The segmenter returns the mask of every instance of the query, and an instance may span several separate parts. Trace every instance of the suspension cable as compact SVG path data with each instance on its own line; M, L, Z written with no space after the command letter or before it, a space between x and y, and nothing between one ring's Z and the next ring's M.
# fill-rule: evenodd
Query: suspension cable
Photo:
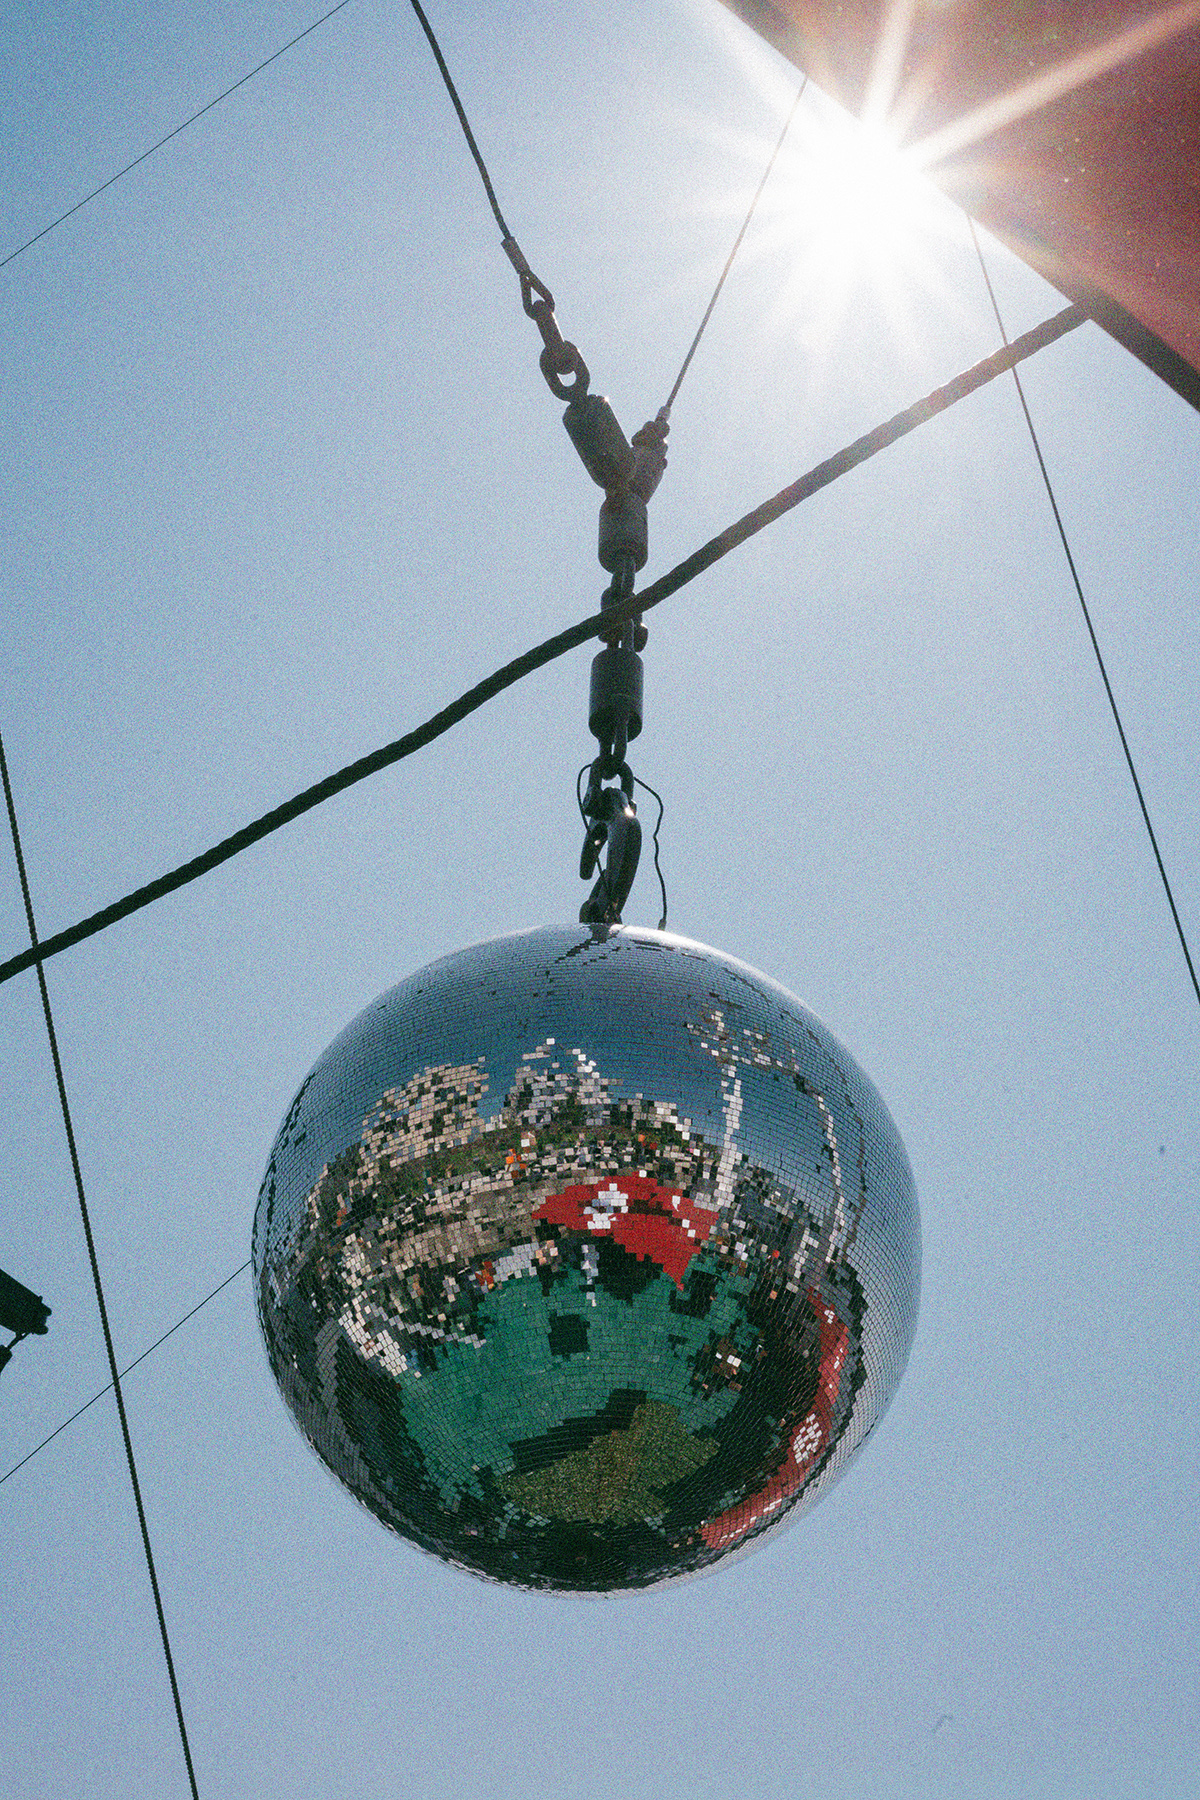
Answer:
M486 192L487 199L501 232L501 247L518 276L523 310L537 325L544 344L539 366L553 394L564 401L585 403L591 375L577 347L563 338L555 317L555 303L552 291L533 271L509 227L499 205L494 186L436 35L419 0L410 1L428 42ZM593 398L592 405L610 413L607 403ZM614 417L611 422L619 439L624 440ZM605 485L598 470L593 467L590 471ZM587 461L583 445L576 444Z
M667 399L657 416L661 421L668 418L696 350L707 326L787 135L793 119L808 85L808 77L806 73L785 120L781 131L745 217L731 249L702 319L677 375Z
M412 7L428 41L449 96L457 114L468 147L481 177L489 203L504 240L512 240L512 234L501 211L491 179L436 36L419 0L411 0Z
M1063 549L1128 768L1196 998L1200 1004L1200 984L1153 826L1074 558L1037 434L1018 372L1014 366L1012 372L1018 396ZM974 221L967 215L971 234L995 318L1005 345L1009 342Z
M232 85L202 107L30 238L0 260L1 269L76 213L256 76L347 5L350 0L339 0L337 4Z
M192 1798L198 1800L198 1790L180 1694L143 1501L98 1260L43 965L7 763L0 738L0 768L15 859L17 865L32 953L36 961L39 987L70 1160L80 1211L129 1473Z
M415 729L321 780L180 866L0 964L0 984L101 931L199 878L334 796L415 753L526 676L588 641L659 604L746 540L861 463L1086 320L1083 309L1071 305L836 453L717 535L652 584L547 639L493 672Z

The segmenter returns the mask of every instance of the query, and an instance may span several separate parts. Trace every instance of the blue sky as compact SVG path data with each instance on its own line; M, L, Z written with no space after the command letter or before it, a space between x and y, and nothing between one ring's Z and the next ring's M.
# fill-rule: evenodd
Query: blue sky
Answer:
M601 1605L492 1590L407 1549L346 1498L297 1437L267 1371L245 1276L128 1379L128 1405L203 1796L666 1796L1163 1796L1194 1784L1197 1050L1199 1019L1010 381L998 382L833 486L666 603L647 621L646 724L633 765L664 794L670 924L766 970L824 1018L877 1083L905 1139L922 1204L926 1268L916 1348L892 1408L849 1477L787 1536L708 1581ZM5 271L0 377L9 490L0 715L43 935L183 859L329 770L396 736L505 658L596 607L596 501L536 368L537 341L426 47L408 9L360 0ZM120 1356L128 1362L246 1257L257 1185L284 1107L325 1044L375 995L438 954L515 928L574 917L581 900L574 773L587 756L585 650L536 675L418 757L325 806L195 886L52 962L49 979ZM629 432L663 402L796 86L796 74L709 0L477 12L452 0L433 16L515 233ZM667 475L651 507L651 577L843 443L996 347L997 335L963 221L945 207L845 263L819 196L849 156L834 113L814 93L675 407ZM1187 929L1199 939L1194 412L1090 325L1026 364L1026 387ZM102 1402L5 1484L7 1795L132 1800L187 1791L112 1405ZM310 22L315 9L10 8L2 247L14 246ZM0 988L3 1266L45 1295L54 1316L0 1377L5 1469L107 1379L35 988L28 974ZM1054 292L989 246L1010 333L1058 308ZM4 955L25 939L14 868L0 858ZM626 917L656 923L658 890L644 871Z

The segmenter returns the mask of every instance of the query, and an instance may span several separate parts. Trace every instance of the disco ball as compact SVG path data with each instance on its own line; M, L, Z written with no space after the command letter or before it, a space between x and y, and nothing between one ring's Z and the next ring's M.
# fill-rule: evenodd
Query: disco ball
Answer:
M779 985L720 952L676 936L624 927L574 927L522 933L445 957L392 989L345 1028L300 1087L274 1144L256 1210L253 1253L258 1310L273 1371L297 1423L327 1465L374 1514L412 1543L478 1575L532 1589L602 1592L644 1588L701 1572L758 1543L829 1490L886 1407L904 1368L916 1324L920 1227L911 1171L894 1125L873 1085L823 1025Z

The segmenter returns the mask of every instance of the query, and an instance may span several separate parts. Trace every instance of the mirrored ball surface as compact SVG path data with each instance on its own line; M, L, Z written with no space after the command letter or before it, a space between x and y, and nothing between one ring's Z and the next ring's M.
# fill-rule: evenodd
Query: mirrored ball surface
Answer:
M342 1031L301 1086L277 1136L260 1193L253 1237L258 1314L275 1376L301 1429L332 1470L382 1521L422 1548L482 1576L534 1589L600 1592L644 1588L696 1573L754 1545L821 1496L844 1469L890 1400L912 1345L919 1291L919 1218L911 1172L896 1129L874 1087L828 1030L785 989L736 960L687 939L643 930L576 926L522 933L445 957L391 989Z

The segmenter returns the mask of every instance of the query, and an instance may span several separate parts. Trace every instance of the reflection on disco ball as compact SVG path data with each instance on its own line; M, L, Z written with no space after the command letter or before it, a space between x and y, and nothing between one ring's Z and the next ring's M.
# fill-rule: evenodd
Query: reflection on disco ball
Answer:
M646 1587L702 1571L757 1542L818 1498L839 1476L887 1405L904 1368L916 1323L920 1231L912 1175L896 1130L874 1087L822 1024L780 986L716 951L674 936L629 928L573 927L522 933L442 959L383 995L338 1037L300 1088L273 1147L255 1216L254 1267L260 1318L274 1374L299 1425L329 1467L382 1521L419 1546L479 1575L529 1588L597 1592Z

